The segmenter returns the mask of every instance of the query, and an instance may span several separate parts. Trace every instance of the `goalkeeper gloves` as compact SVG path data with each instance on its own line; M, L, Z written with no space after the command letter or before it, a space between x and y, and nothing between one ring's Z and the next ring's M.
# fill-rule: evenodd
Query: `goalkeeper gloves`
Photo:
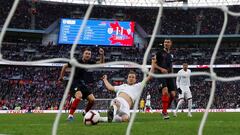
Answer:
M182 94L182 91L179 87L177 90L179 94Z

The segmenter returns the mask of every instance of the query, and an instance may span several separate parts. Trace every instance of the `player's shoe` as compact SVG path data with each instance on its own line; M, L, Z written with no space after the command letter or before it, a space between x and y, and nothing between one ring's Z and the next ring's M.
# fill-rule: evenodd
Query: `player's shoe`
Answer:
M112 122L114 115L114 107L112 106L111 105L108 109L107 113L108 121L108 122Z
M67 121L71 122L74 121L74 117L72 116L68 116Z
M165 120L170 119L169 115L167 114L169 113L162 113L163 119Z
M188 113L188 117L192 117L192 114L190 113Z
M173 112L173 116L176 117L177 117L177 112Z

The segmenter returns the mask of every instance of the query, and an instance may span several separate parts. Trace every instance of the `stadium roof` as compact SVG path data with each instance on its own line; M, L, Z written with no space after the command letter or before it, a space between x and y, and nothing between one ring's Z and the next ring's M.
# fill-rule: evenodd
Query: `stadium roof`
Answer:
M112 6L130 6L149 7L159 7L160 5L160 0L41 0L43 1L47 1L58 2L67 3L86 4L107 5ZM188 6L191 7L200 7L213 6L232 5L240 5L240 0L188 0ZM165 1L163 6L168 7L179 7L183 6L183 2L173 2L177 0L163 0Z

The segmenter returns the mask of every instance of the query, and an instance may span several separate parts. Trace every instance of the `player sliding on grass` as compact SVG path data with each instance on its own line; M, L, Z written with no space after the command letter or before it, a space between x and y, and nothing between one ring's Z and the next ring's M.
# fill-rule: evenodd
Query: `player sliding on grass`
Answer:
M130 109L133 105L137 98L138 97L139 97L141 93L140 92L141 90L149 80L150 80L151 76L146 77L142 82L136 83L136 73L132 71L131 71L128 73L127 84L123 84L119 86L113 86L110 84L106 75L103 76L103 81L106 87L109 91L113 91L116 92L117 96L117 97L113 99L109 108L108 113L108 117L101 117L100 121L102 121L107 122L105 121L112 122L128 122L130 118ZM152 58L152 65L156 62L155 58ZM150 71L151 72L153 72L153 65Z
M69 117L68 115L68 120L71 121L74 119L73 116L74 113L77 108L78 105L82 99L87 99L88 101L87 108L86 106L85 113L89 111L92 107L94 104L95 98L93 94L92 93L91 89L89 89L88 84L92 82L93 80L93 76L91 72L88 72L88 69L80 68L77 67L75 73L72 84L70 89L70 93L73 98L75 98L71 105L70 110ZM91 50L87 48L83 51L83 53L82 58L78 60L79 63L84 64L89 64L104 63L104 51L101 47L99 50L99 54L100 60L97 62L91 60ZM68 63L63 66L60 74L59 81L62 81L64 76L65 71L68 67L72 67L70 63Z

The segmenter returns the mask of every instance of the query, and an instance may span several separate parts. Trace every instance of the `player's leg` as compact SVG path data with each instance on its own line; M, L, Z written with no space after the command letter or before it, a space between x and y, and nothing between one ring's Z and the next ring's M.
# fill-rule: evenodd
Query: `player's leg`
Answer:
M84 83L81 84L82 99L87 99L88 101L87 105L83 113L84 116L85 114L86 113L91 109L94 104L95 100L95 98L91 91L89 87L86 87L88 86Z
M125 99L121 98L119 98L120 106L118 111L116 115L114 116L113 121L116 122L128 122L130 118L130 109L129 105Z
M149 105L149 101L146 101L145 108L144 112L149 112L149 108L150 110Z
M189 89L186 94L186 95L188 102L188 116L191 117L192 117L191 111L192 107L192 95L190 89Z
M120 112L118 111L120 108L121 104L118 98L114 98L111 102L110 107L108 109L107 113L107 117L101 117L99 118L99 122L113 122L115 118L116 119L118 120L116 121L120 121L121 119L122 118L118 118L121 116L117 116L117 112Z
M168 92L170 93L169 102L169 107L167 108L170 108L173 102L175 105L176 106L175 100L176 101L175 99L176 95L175 85L174 82L175 82L173 78L168 78L167 81Z
M90 96L89 94L87 98L88 102L88 103L85 109L85 113L86 113L91 109L94 104L95 100L95 98L93 94L90 94Z
M121 105L120 100L119 102L118 98L116 98L112 100L109 108L108 109L107 115L108 119L108 122L112 122L114 117L119 109Z
M191 117L192 117L191 111L192 105L192 98L188 99L188 116Z
M162 106L163 110L162 111L163 119L169 119L169 117L167 111L169 104L169 97L168 88L167 87L163 87L162 90Z
M128 122L130 117L130 108L128 102L124 99L120 97L115 98L112 103L113 103L112 106L116 106L117 109L115 114L114 115L112 120L114 122ZM112 119L108 119L110 120ZM110 121L108 121L110 122L112 122ZM115 112L115 109L114 110Z
M162 99L161 97L162 103L162 109L163 107L162 112L163 119L169 119L169 117L167 111L169 104L169 95L167 86L167 82L165 78L161 78L163 79L159 79L160 84L159 86L162 93Z
M117 122L128 122L130 117L126 114L122 114L124 115L116 115L114 116L114 120L112 121Z
M181 94L179 94L179 100L175 111L174 114L175 118L177 115L178 109L179 109L184 101L184 98L183 93Z
M72 103L70 108L69 117L68 115L68 120L71 121L73 120L73 115L82 98L82 94L79 88L75 88L74 92L72 89L71 92L72 93L76 92L75 93L74 96L75 98ZM72 96L74 95L72 94L71 94Z
M151 101L149 101L149 107L151 114L153 111L151 105Z

